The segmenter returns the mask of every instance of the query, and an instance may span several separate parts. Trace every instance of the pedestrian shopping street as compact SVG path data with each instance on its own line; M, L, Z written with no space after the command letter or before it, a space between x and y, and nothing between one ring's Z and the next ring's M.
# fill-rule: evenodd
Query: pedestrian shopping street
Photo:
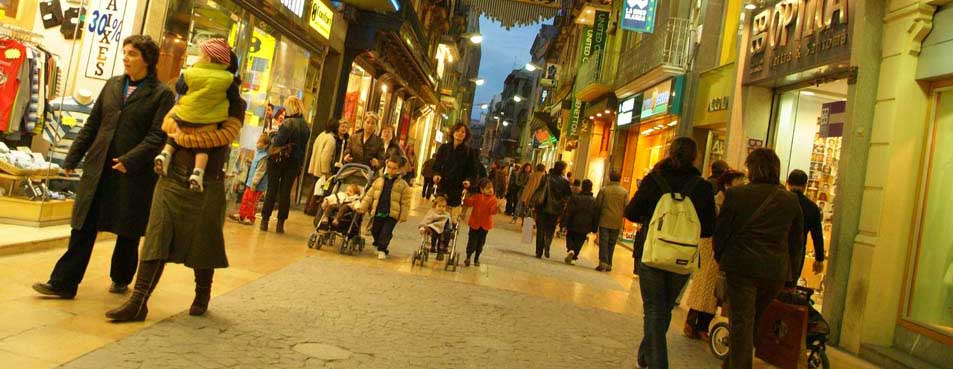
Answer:
M551 259L538 260L505 216L497 216L480 267L462 267L456 272L443 271L443 264L431 259L424 268L411 266L410 259L420 240L415 228L428 205L420 200L418 187L413 217L396 229L390 259L379 262L368 248L360 256L345 256L330 248L317 251L305 247L312 219L297 211L292 213L287 234L263 233L256 227L227 222L225 232L231 267L216 272L209 312L203 317L189 317L186 312L192 296L192 270L171 264L150 301L150 314L144 323L110 323L102 315L127 297L108 293L108 268L112 240L102 241L96 247L90 267L75 301L39 298L29 287L32 282L45 279L62 248L0 257L0 360L8 368L158 368L239 368L632 368L642 328L638 280L632 277L630 252L619 246L612 273L595 272L596 250L587 244L577 266L563 264L563 239L555 240ZM701 341L687 339L680 333L686 310L676 309L668 336L671 368L718 368L720 364ZM833 368L874 368L831 349Z

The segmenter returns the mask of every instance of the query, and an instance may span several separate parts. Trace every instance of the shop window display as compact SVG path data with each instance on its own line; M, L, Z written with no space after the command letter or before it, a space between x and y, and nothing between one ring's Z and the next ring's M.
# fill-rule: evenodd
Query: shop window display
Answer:
M776 133L774 146L781 160L782 177L797 168L810 174L805 196L817 204L822 213L822 224L825 243L825 253L829 254L829 249L834 212L834 200L838 182L837 175L840 158L843 132L846 118L847 88L846 79L780 93L776 99ZM813 240L809 239L806 251L806 267L802 270L800 284L823 290L824 272L815 274L811 267L814 254ZM823 294L816 294L818 304Z
M351 122L358 122L362 121L365 114L373 80L372 76L363 68L357 64L353 64L349 77L345 99L343 117Z
M310 108L314 98L305 99L306 84L308 80L308 71L312 53L288 40L282 38L275 49L273 80L268 97L269 101L276 105L280 105L289 96L299 97L305 104L305 108ZM304 112L305 117L309 117L311 112Z
M912 271L912 288L907 318L947 335L953 336L953 243L949 236L949 224L953 214L953 191L950 186L953 181L953 91L944 91L936 95L933 127L931 131L932 144L927 153L926 167L928 171L925 177L921 203L922 214L920 219Z

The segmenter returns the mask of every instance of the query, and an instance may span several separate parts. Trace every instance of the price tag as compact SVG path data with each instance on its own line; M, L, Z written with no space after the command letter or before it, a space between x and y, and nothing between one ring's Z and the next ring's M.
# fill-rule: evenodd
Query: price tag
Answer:
M76 118L69 115L64 115L61 120L61 124L67 126L71 127L76 125L77 124L77 120Z

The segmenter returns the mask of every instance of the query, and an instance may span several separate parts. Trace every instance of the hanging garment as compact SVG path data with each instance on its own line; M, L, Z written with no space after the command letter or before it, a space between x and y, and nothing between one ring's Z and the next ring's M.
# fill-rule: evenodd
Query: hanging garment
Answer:
M46 29L52 28L61 25L63 22L63 15L61 5L59 0L46 0L39 3L41 18Z
M24 130L36 133L36 129L40 120L40 113L39 96L40 92L39 59L34 50L27 48L26 50L28 54L27 62L29 73L29 100L26 117L24 119Z
M82 39L82 30L84 26L84 17L86 12L84 8L70 7L64 14L64 20L61 26L60 31L66 40Z
M18 41L10 39L0 39L0 132L6 132L10 130L10 117L20 86L20 81L19 79L20 71L26 57L26 51L22 43Z

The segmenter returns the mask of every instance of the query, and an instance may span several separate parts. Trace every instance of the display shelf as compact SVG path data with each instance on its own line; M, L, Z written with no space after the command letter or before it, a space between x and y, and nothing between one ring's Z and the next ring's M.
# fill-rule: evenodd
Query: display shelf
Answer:
M24 199L6 197L0 197L0 223L39 227L51 226L69 223L74 203L73 199L61 200L35 201Z

